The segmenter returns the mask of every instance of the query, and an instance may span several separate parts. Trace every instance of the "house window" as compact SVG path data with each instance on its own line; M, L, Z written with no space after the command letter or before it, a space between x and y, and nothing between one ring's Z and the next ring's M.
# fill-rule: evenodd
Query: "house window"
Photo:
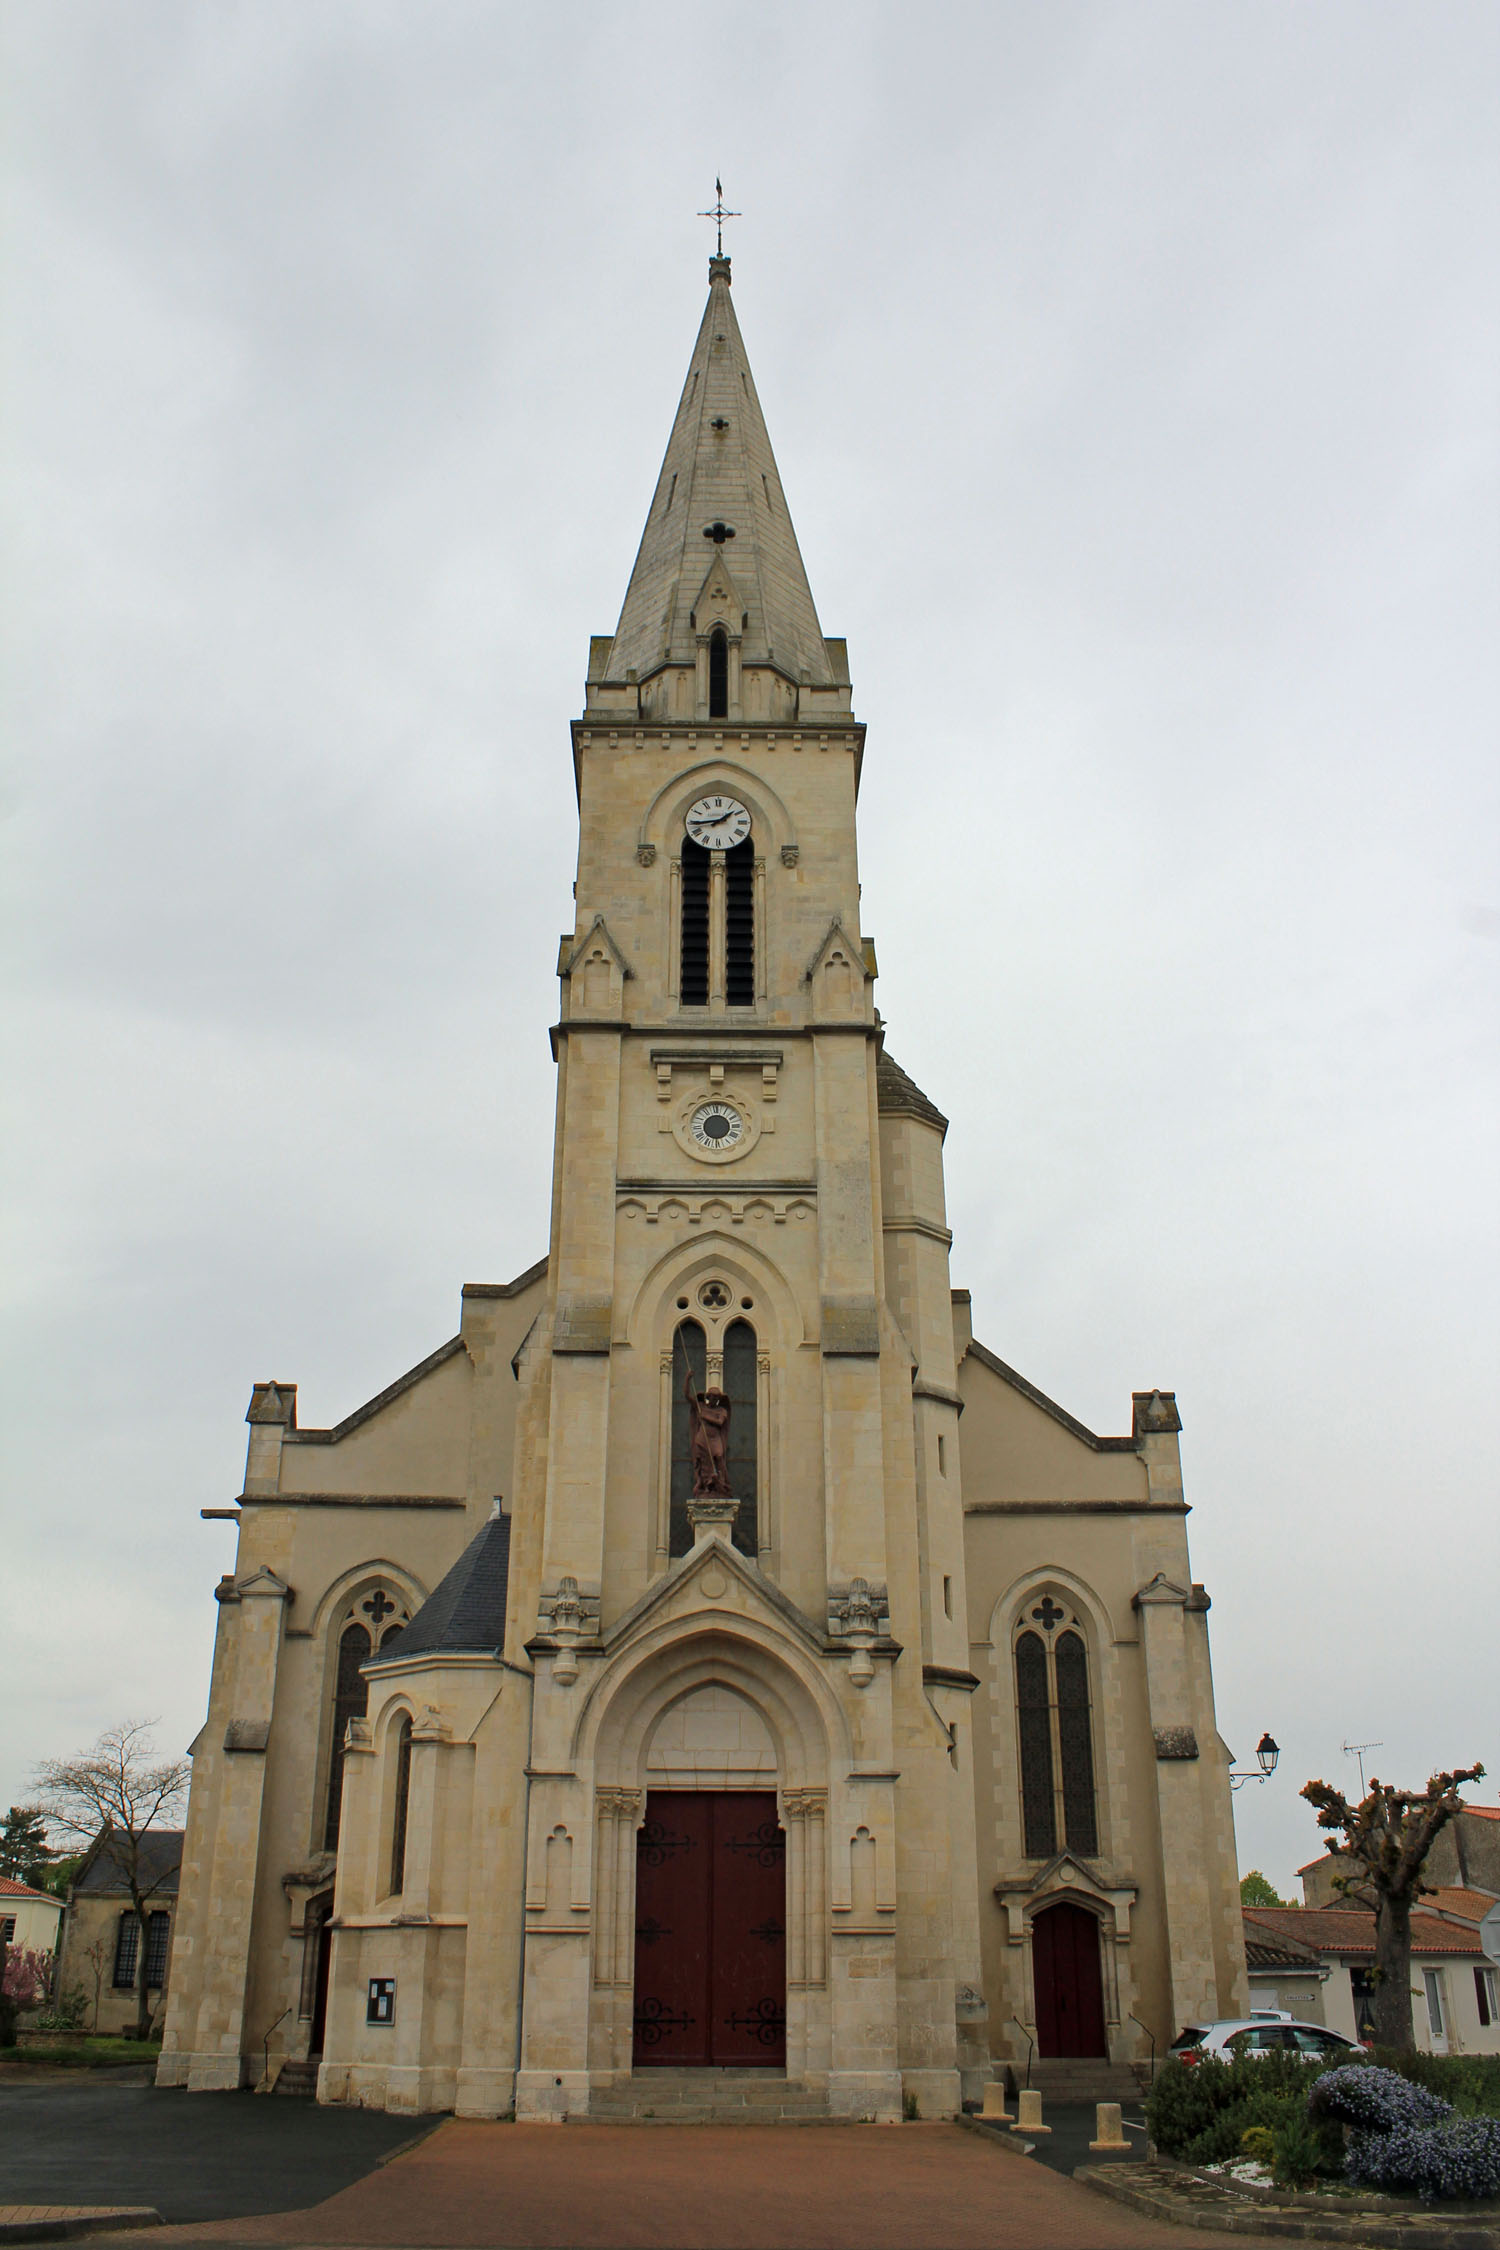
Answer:
M5 1916L0 1918L0 1946L8 1945L13 1941L16 1925L16 1916Z
M1349 1974L1357 2037L1362 2041L1373 2039L1373 2011L1375 1987L1371 1969L1352 1965Z
M1475 1966L1474 1974L1477 2014L1481 2028L1488 2028L1500 2022L1500 1993L1497 1989L1497 1970L1493 1967Z
M1440 1970L1426 1969L1422 1972L1426 2003L1429 2033L1435 2041L1445 2038L1445 2021Z
M709 638L709 715L711 717L728 717L728 641L724 631L716 629Z
M404 1882L411 1766L412 1724L409 1716L403 1716L397 1730L391 1864L389 1889L392 1895L402 1893Z
M134 1913L121 1913L119 1918L113 1968L112 1983L115 1989L132 1989L135 1983L139 1938L139 1926Z
M706 1006L709 998L709 935L710 853L689 838L683 841L681 860L681 935L680 998L683 1006Z
M1047 1593L1025 1621L1014 1646L1021 1794L1026 1856L1048 1859L1063 1845L1086 1857L1099 1851L1087 1649L1074 1619L1059 1633L1069 1613Z
M170 1927L170 1913L166 1910L154 1910L149 1916L145 1960L145 1982L149 1990L159 1991L165 1986L169 1951Z
M735 1320L724 1333L720 1385L727 1394L731 1406L727 1462L730 1485L739 1504L732 1535L733 1546L753 1559L758 1553L757 1490L757 1390L758 1346L755 1331L748 1321ZM678 1324L672 1357L673 1387L669 1551L673 1558L690 1552L694 1539L687 1508L692 1492L692 1474L689 1407L685 1392L685 1372L690 1369L699 1393L708 1387L706 1335L701 1324L691 1319Z

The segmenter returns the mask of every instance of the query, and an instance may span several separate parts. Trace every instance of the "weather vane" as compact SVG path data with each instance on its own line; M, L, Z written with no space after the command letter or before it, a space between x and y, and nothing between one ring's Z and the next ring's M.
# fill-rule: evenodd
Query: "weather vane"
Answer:
M723 243L722 228L724 219L740 216L740 212L727 209L722 201L722 181L716 177L716 205L709 210L701 211L696 215L715 221L717 232L717 256L723 258Z

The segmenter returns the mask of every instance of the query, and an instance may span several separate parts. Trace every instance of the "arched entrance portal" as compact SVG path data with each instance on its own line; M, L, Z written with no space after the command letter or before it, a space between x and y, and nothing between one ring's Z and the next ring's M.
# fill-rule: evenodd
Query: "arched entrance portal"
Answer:
M1107 2055L1098 1923L1093 1915L1075 1904L1061 1902L1034 1915L1031 1926L1035 2017L1039 2055L1043 2057L1102 2057Z
M649 1790L637 1845L633 2067L786 2066L786 1838L778 1822L775 1791L691 1791Z

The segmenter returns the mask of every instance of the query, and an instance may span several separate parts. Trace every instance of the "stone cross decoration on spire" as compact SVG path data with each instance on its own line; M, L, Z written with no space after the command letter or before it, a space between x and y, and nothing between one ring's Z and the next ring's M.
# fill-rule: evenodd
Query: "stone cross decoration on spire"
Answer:
M716 205L708 210L700 211L697 215L712 220L716 223L717 241L716 255L720 258L724 257L722 227L724 219L740 216L741 212L730 210L724 206L722 198L722 181L716 177Z

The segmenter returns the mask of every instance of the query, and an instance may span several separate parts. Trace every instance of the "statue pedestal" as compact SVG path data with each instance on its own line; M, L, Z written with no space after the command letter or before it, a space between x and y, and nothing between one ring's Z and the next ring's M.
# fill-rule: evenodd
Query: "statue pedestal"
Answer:
M739 1503L735 1497L727 1495L693 1495L687 1503L688 1518L693 1531L695 1548L701 1545L714 1533L720 1533L727 1541L732 1538L733 1527L738 1513Z

